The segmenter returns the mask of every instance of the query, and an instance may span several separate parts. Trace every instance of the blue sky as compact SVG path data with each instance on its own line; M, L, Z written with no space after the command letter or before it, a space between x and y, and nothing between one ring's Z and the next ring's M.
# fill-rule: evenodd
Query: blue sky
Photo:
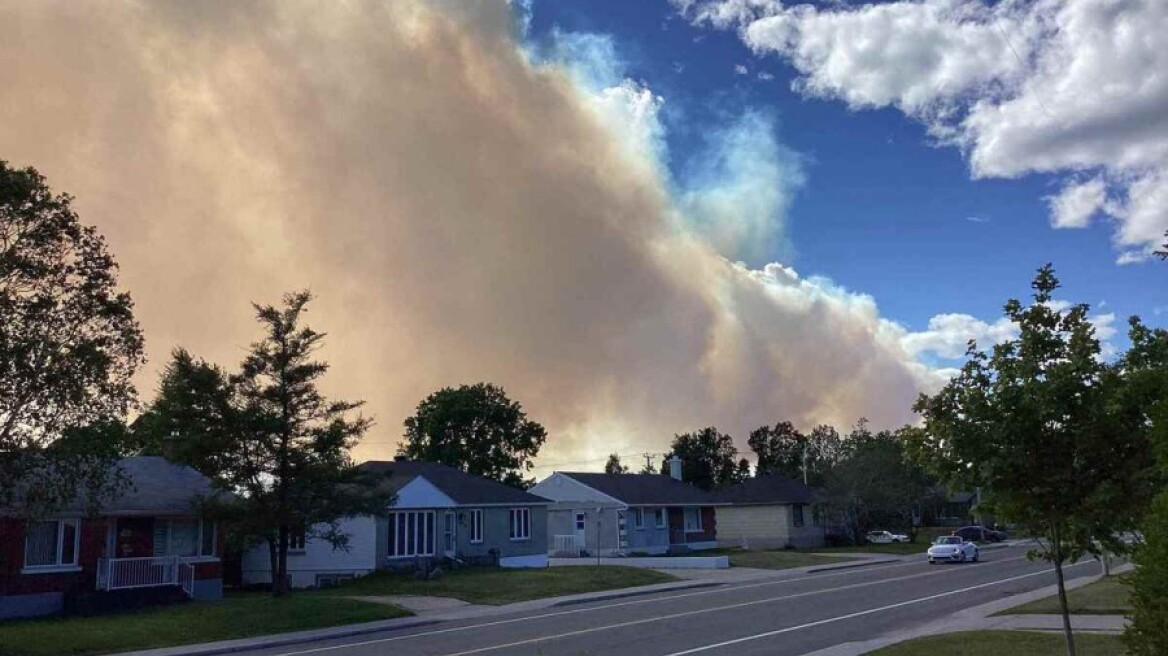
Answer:
M1083 229L1052 229L1047 198L1060 190L1063 175L1037 172L1010 179L973 179L966 154L954 147L937 145L920 122L891 107L853 110L838 100L809 97L791 88L799 73L782 57L754 54L733 31L691 25L666 0L564 2L535 1L528 40L538 44L553 39L555 31L609 35L627 76L643 84L665 100L662 113L672 173L679 178L703 145L703 135L742 111L757 110L774 118L775 138L803 164L804 180L787 212L787 248L773 248L750 266L781 260L806 276L824 276L853 291L873 295L883 315L914 330L923 329L933 314L964 312L992 323L1006 299L1025 294L1032 271L1045 262L1054 262L1065 287L1064 299L1089 303L1097 312L1115 312L1121 333L1126 316L1134 314L1161 326L1168 315L1168 265L1156 261L1118 266L1111 240L1112 220L1102 216ZM735 66L746 66L747 75L736 73Z

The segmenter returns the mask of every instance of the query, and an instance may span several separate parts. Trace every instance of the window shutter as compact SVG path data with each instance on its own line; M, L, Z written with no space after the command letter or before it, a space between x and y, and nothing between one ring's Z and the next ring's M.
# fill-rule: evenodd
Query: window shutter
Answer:
M157 557L169 555L169 522L166 520L155 520L154 526L153 543L153 555Z

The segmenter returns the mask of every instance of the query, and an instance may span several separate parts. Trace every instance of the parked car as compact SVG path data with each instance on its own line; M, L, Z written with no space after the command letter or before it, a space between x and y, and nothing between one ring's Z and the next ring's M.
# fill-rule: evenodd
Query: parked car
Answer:
M902 534L895 534L885 530L870 531L866 537L868 543L875 544L906 543L910 542L910 538L906 535Z
M987 528L983 526L974 525L960 528L952 532L952 535L960 537L964 540L970 541L993 542L999 542L1007 538L1005 533Z
M928 560L929 564L935 564L939 562L977 562L979 558L979 550L976 544L954 535L937 537L927 551Z

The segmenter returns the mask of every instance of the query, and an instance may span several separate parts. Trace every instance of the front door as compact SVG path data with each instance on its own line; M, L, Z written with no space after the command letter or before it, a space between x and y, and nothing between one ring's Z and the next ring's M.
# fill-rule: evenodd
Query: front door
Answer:
M447 511L444 516L444 551L446 556L453 558L456 553L456 514L452 511Z
M576 512L574 519L574 532L577 550L586 548L585 536L586 516L584 512Z

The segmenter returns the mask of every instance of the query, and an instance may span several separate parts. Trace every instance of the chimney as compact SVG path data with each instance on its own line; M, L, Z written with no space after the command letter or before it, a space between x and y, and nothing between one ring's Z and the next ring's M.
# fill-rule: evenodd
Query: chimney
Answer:
M669 458L669 469L671 478L681 482L682 479L682 461L680 457L675 454Z

